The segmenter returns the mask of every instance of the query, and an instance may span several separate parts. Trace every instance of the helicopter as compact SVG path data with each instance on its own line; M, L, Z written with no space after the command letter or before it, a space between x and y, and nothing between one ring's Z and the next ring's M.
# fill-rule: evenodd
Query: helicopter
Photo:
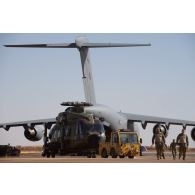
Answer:
M68 106L64 112L59 113L56 119L56 123L51 129L49 133L48 138L46 135L45 145L44 143L43 149L42 156L53 157L59 152L61 156L69 153L77 153L77 155L85 155L95 158L98 151L99 141L106 138L104 125L103 123L104 119L95 117L91 114L84 113L84 107L91 106L91 104L84 102L64 102L60 105Z

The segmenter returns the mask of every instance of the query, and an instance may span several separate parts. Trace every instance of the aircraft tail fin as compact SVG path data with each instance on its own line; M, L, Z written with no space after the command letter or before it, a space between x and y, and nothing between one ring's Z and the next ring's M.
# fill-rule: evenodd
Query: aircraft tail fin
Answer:
M133 44L115 43L89 43L87 38L85 37L80 37L76 39L75 42L80 52L81 62L82 65L83 81L85 96L87 102L92 104L96 104L95 93L93 81L93 79L91 67L91 63L89 53L89 48L100 48L119 47L129 47L146 46L150 46L150 44Z
M96 104L95 93L92 74L91 63L89 53L89 48L100 48L119 47L131 47L146 46L150 46L150 44L140 44L132 43L134 44L116 43L89 43L87 38L85 37L80 37L76 38L75 43L67 43L47 44L33 44L13 45L3 45L6 47L14 47L33 48L76 48L79 50L81 59L82 71L83 77L83 81L85 96L86 102L90 103L91 104Z

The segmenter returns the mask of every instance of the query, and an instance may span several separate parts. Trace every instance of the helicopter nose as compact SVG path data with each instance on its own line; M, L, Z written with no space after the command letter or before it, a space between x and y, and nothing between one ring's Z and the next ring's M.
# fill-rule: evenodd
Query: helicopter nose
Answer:
M97 148L99 146L100 136L101 135L93 134L89 136L88 139L88 144L90 148Z

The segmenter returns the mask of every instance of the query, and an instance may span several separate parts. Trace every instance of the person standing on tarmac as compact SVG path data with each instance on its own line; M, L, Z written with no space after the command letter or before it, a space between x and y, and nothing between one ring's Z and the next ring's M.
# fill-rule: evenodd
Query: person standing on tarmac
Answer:
M173 159L175 160L176 158L176 153L177 155L176 148L177 143L176 143L174 138L171 144L170 143L170 148L172 152Z
M164 159L165 159L164 150L164 146L166 145L165 142L165 138L164 134L160 131L160 127L158 127L152 138L152 144L153 146L155 142L155 145L157 153L157 160L161 159L161 155L163 158Z
M179 146L179 160L183 154L183 160L185 160L186 156L186 151L189 144L188 139L188 137L185 132L185 129L183 128L181 133L177 136L177 143Z

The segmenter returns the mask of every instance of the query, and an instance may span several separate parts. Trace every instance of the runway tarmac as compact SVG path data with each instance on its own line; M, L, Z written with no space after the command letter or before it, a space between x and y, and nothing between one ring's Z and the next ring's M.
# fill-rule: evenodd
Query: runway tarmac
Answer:
M195 153L191 152L187 153L186 160L179 159L173 160L171 153L169 152L166 153L166 159L162 159L158 160L157 161L155 152L145 152L144 151L143 156L138 156L133 159L126 158L122 158L124 159L118 158L114 159L110 157L106 159L101 158L98 154L96 158L89 158L82 156L57 156L54 158L43 158L40 153L23 153L18 157L0 157L0 163L195 163Z

